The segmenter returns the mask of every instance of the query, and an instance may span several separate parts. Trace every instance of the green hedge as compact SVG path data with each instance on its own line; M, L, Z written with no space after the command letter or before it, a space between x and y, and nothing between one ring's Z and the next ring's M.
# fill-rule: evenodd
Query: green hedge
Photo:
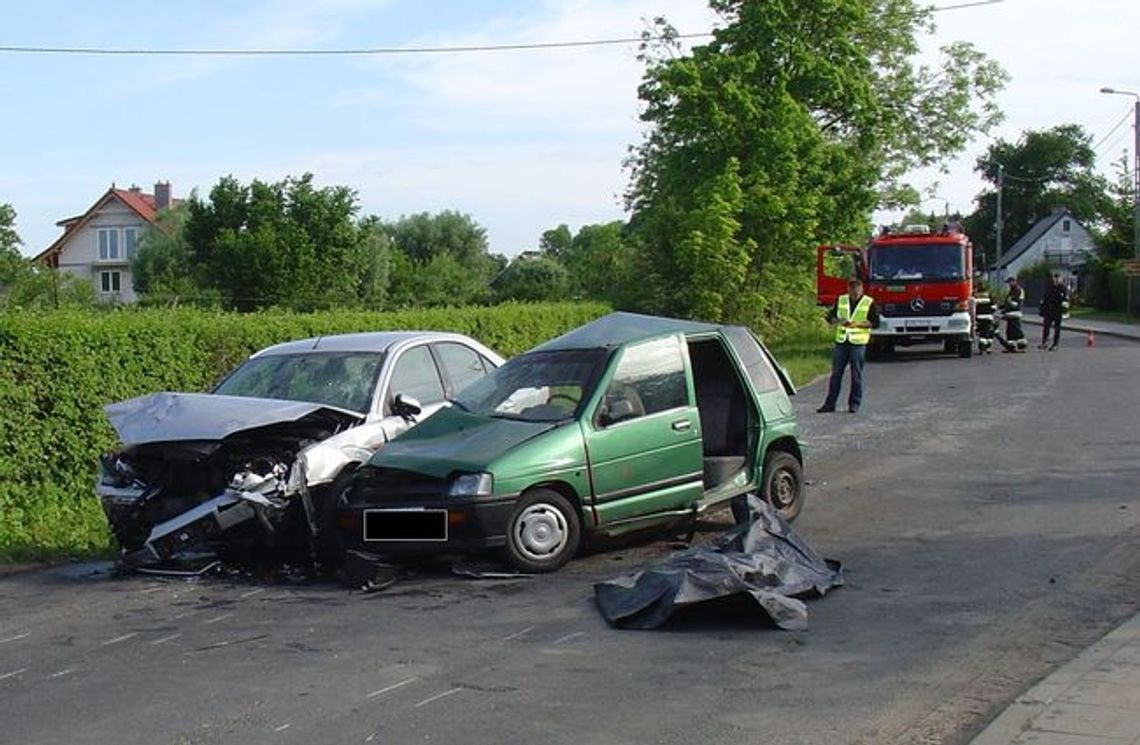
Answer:
M603 304L509 304L491 307L427 309L386 313L342 312L303 314L272 312L242 315L187 309L124 310L113 312L18 312L0 315L0 459L0 557L11 559L103 551L112 543L92 488L98 454L114 448L116 439L101 410L108 403L160 390L205 391L223 374L255 350L282 341L327 334L377 330L412 329L448 330L468 334L509 357L609 311Z

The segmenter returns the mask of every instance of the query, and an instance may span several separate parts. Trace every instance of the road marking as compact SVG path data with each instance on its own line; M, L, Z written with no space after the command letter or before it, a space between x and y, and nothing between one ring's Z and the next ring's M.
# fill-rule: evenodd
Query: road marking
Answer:
M273 731L277 732L281 732L289 728L292 725L287 723L278 727Z
M214 618L203 621L203 624L213 624L221 621L234 615L235 613L231 612L220 615Z
M366 699L371 699L409 684L418 679L414 677L372 692L366 695Z
M134 637L138 635L138 632L131 632L103 642L98 646L104 647L119 643Z
M247 592L240 595L239 598L244 599L258 594L264 592L265 588L259 588Z
M443 698L459 692L464 689L460 687L456 687L426 699L414 705L414 708L419 708L426 705Z
M170 635L169 635L153 641L149 643L152 646L156 646L172 640L181 636L181 633L175 633Z
M26 632L24 633L2 639L0 639L0 644L6 643L19 640L30 636L30 632Z
M559 638L552 642L551 645L557 645L570 640L571 639L581 636L584 636L586 632L575 632Z
M503 638L503 641L510 641L518 638L533 630L536 627L532 625L520 631L507 636Z
M20 675L27 671L28 668L23 668L4 674L0 674L0 680L3 680Z
M59 671L48 676L48 679L54 679L68 675L72 673L74 669L69 668Z

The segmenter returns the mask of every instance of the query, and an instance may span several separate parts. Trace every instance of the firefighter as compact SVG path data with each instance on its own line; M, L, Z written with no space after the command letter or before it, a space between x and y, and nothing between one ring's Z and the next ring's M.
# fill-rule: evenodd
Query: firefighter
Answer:
M1051 277L1051 283L1046 286L1039 308L1039 312L1043 319L1041 343L1038 348L1044 350L1054 351L1058 348L1062 319L1069 307L1068 292L1059 273L1053 273ZM1053 333L1052 345L1047 347L1048 334L1052 327Z
M992 350L996 328L993 301L986 286L981 283L975 295L975 318L978 342L978 354L992 354Z
M1002 344L1004 353L1026 352L1028 344L1022 328L1022 306L1024 299L1024 290L1019 284L1016 277L1010 277L1005 280L1009 286L1006 300L1001 307L1002 314L1006 325L1004 338L999 332L995 335L997 340Z
M828 314L828 322L836 327L835 342L833 350L832 369L826 401L816 412L823 413L834 412L846 367L851 366L851 381L848 399L848 412L856 413L861 403L863 391L862 377L867 345L871 337L870 329L880 326L880 316L877 307L871 298L863 293L863 285L861 279L853 278L848 283L848 294L841 295Z

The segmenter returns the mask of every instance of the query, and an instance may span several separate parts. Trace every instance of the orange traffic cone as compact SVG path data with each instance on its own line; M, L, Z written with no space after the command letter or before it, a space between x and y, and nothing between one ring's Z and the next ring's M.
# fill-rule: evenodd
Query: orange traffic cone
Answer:
M1094 347L1096 343L1095 335L1094 331L1090 329L1087 333L1086 342L1086 347Z

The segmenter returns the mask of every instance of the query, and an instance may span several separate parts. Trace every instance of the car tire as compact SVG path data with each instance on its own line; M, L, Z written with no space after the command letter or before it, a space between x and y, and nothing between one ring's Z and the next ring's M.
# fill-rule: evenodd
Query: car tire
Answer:
M802 467L798 459L791 454L783 451L769 451L765 458L763 474L762 495L764 500L778 511L785 520L791 522L801 513L805 497Z
M529 573L545 573L555 571L563 566L578 550L581 536L580 518L578 512L570 502L560 494L550 489L539 488L523 493L507 523L506 552L509 563L518 570Z
M358 469L350 467L343 470L325 490L320 500L315 502L317 532L315 548L315 558L322 574L331 575L343 565L345 558L345 546L336 525L337 508L345 503L345 496Z

